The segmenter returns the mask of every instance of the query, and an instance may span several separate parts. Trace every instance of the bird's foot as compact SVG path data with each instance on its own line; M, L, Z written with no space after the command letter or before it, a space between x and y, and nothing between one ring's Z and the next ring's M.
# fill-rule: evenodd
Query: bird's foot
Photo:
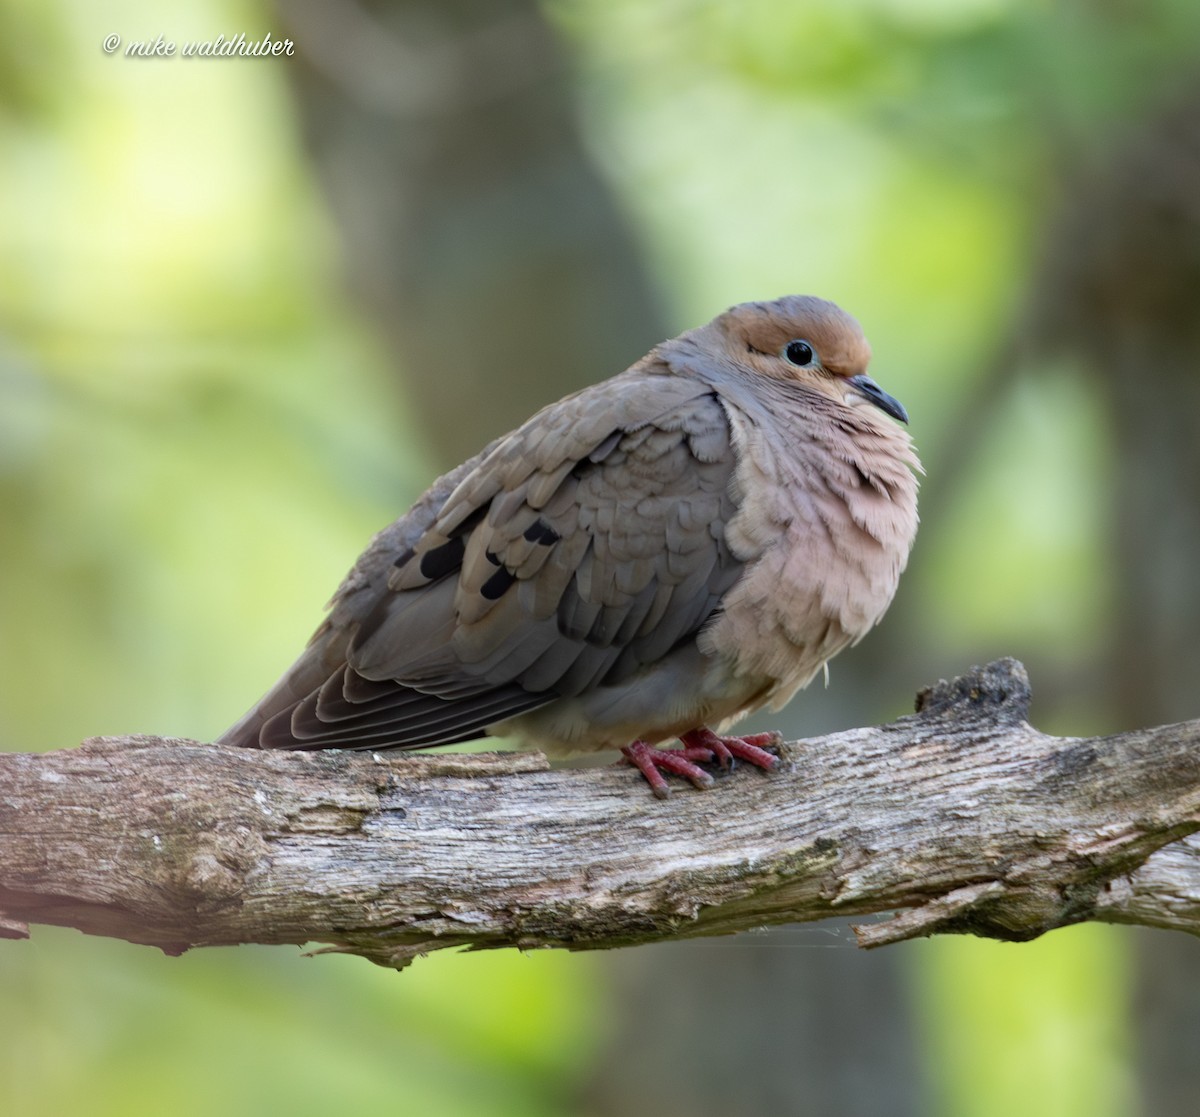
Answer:
M698 789L710 789L715 783L713 776L699 765L716 761L722 768L731 768L735 757L770 771L778 764L778 758L766 749L780 743L782 739L779 733L764 733L734 737L723 737L709 729L702 727L683 734L679 738L683 747L676 749L659 748L639 739L621 750L626 761L638 769L646 779L656 797L665 799L670 796L670 788L662 773L669 772L685 777Z
M660 769L686 777L696 788L705 789L712 787L715 781L712 775L699 766L698 762L712 762L713 752L707 748L686 747L679 749L666 749L653 746L644 741L639 740L621 749L624 759L639 770L648 782L655 796L662 799L670 797L670 789Z
M777 756L767 749L777 747L782 741L782 735L777 732L769 732L738 736L721 736L704 726L682 734L680 740L687 750L705 749L711 752L721 767L731 768L735 757L767 770L775 768L779 762Z

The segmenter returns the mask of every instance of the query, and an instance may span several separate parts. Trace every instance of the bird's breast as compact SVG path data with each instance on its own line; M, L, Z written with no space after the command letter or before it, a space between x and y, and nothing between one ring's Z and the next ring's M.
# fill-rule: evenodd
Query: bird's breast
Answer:
M731 409L730 417L738 463L734 478L738 510L725 531L730 550L746 564L742 577L727 595L721 613L703 635L701 647L713 657L713 669L760 680L768 687L767 701L777 709L813 677L834 654L862 637L882 617L894 595L916 531L916 458L906 434L897 428L816 423L810 414L765 425Z

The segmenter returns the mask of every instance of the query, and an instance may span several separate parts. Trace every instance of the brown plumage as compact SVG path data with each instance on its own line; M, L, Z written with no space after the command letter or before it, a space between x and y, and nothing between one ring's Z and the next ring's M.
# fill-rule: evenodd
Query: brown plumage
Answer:
M735 306L707 325L662 344L624 373L552 404L433 485L410 511L378 534L334 595L328 617L282 680L221 740L244 746L295 748L418 748L496 734L556 753L620 747L664 795L659 767L680 772L702 786L712 781L695 761L739 755L766 768L773 760L751 740L702 733L762 706L780 707L842 648L864 636L890 604L916 531L916 457L907 435L892 419L908 420L901 406L865 375L870 351L857 322L833 304L811 296ZM651 747L678 736L683 750Z

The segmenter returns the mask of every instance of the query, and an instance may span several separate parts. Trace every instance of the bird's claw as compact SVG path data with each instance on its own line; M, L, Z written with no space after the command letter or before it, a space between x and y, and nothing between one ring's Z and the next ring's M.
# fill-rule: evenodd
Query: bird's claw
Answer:
M637 768L647 780L655 796L661 799L670 798L671 791L660 769L672 772L686 778L699 789L710 789L715 783L713 776L698 765L696 761L709 762L714 757L710 749L685 746L680 749L662 749L639 740L621 750L626 761Z
M779 758L767 749L777 747L782 741L781 735L773 732L733 737L723 737L703 727L683 733L679 739L683 747L674 749L660 748L640 740L621 749L625 761L637 768L646 779L656 797L666 799L672 792L662 773L666 771L682 776L699 789L705 790L715 786L714 777L698 765L715 762L725 769L732 768L735 759L740 759L769 771L777 766Z
M685 747L691 749L700 748L710 750L723 769L732 767L735 757L767 770L773 770L778 764L778 757L767 749L777 749L782 741L782 735L777 732L768 732L738 736L721 736L706 727L700 727L683 734L680 738Z

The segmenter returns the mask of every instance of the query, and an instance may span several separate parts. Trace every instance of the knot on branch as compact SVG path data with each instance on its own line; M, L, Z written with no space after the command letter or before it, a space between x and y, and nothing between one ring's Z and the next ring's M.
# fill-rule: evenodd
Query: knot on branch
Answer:
M879 922L852 927L860 946L871 948L940 933L971 934L1000 941L1015 942L1030 941L1053 929L1096 918L1097 900L1106 883L1100 879L1069 884L1037 880L1023 882L994 879L960 887Z
M924 716L979 720L1002 724L1022 723L1028 720L1031 689L1026 669L1021 662L1011 657L1005 657L982 667L976 667L949 682L943 680L917 693L915 711Z

